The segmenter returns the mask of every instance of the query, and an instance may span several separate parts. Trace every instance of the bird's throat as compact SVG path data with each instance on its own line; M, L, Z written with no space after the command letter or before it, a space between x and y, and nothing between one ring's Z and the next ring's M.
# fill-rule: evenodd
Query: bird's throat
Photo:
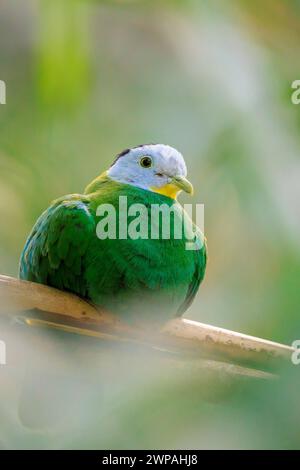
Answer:
M150 189L154 192L158 193L173 199L177 199L177 195L179 191L179 189L177 185L170 183L172 184L167 184L161 187L151 187Z

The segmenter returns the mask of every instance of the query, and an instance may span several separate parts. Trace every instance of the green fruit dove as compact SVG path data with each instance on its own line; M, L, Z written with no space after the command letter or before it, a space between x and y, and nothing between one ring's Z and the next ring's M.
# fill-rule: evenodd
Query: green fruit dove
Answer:
M204 276L206 265L206 243L203 235L177 201L177 195L182 190L192 194L192 185L186 178L186 166L182 155L172 147L160 144L149 144L127 149L117 156L109 169L98 177L88 186L83 194L71 194L55 200L36 222L27 240L20 259L19 279L36 282L74 293L94 304L105 308L127 320L144 320L148 322L164 322L173 317L182 315L192 302Z

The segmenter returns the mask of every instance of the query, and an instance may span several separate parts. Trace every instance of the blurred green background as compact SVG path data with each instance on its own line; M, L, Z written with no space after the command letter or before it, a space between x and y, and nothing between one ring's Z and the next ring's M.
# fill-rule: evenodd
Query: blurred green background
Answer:
M289 344L300 337L299 292L300 262L300 107L291 103L291 83L299 78L300 2L296 0L229 1L170 0L166 1L2 0L0 8L0 79L7 83L7 104L0 107L0 273L16 276L19 256L26 238L35 220L55 197L74 192L81 192L90 180L107 168L115 155L124 148L147 142L163 142L178 148L186 159L190 177L196 189L193 202L205 203L205 230L208 241L209 259L206 278L187 316L196 320ZM166 396L153 385L141 408L124 405L121 412L112 413L114 421L103 438L95 432L84 444L98 447L264 447L298 447L299 404L294 395L300 370L274 394L271 388L223 406L199 403L195 396L187 401L179 383L166 408ZM33 436L25 439L20 429L17 434L7 432L7 446L29 446L35 443ZM163 406L165 415L149 418L151 406L158 410ZM37 444L46 447L59 445L49 437ZM135 390L140 401L144 396L143 387ZM138 428L132 428L132 416L140 423ZM81 439L78 435L73 447L80 446Z

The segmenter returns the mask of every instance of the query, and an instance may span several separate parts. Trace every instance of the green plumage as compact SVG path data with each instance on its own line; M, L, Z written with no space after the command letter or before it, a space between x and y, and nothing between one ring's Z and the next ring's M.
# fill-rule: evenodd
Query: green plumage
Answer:
M118 314L128 317L147 318L164 321L173 316L180 315L186 310L192 301L204 276L206 261L206 248L202 234L198 231L195 236L195 241L200 245L200 250L186 250L186 238L176 239L171 231L170 239L163 239L160 232L159 239L99 239L96 234L96 227L100 219L96 216L97 207L101 204L110 203L118 210L120 196L127 196L128 206L134 203L142 203L150 210L151 204L159 204L176 205L175 218L182 210L180 204L168 197L130 185L118 183L102 175L87 187L84 195L69 195L55 201L38 219L25 245L20 262L20 278L52 286L59 289L73 292L97 305L103 306ZM119 228L117 219L117 234ZM194 227L190 220L191 229Z

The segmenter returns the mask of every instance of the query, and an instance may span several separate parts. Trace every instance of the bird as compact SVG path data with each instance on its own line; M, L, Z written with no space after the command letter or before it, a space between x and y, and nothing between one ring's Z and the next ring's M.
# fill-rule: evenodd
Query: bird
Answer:
M74 293L96 306L107 309L126 321L160 324L183 314L192 303L205 274L207 258L207 245L204 235L187 214L177 198L181 191L192 194L194 186L188 181L186 163L181 153L171 146L163 144L144 144L125 149L115 157L109 169L98 176L88 185L83 194L70 194L55 200L39 217L27 239L20 258L19 279L44 284L65 291ZM168 236L163 236L160 223L154 238L148 224L142 237L136 229L135 236L118 236L124 225L135 221L135 229L152 215L152 207L170 208L170 228ZM105 231L99 234L99 224L105 225L100 216L101 209L113 208L117 217L113 219L115 223L114 237L110 238ZM126 200L127 207L145 208L138 224L135 218L120 207L120 200ZM175 236L175 230L171 223L179 220L183 216L188 229L179 237ZM187 249L187 243L192 241L196 249Z

